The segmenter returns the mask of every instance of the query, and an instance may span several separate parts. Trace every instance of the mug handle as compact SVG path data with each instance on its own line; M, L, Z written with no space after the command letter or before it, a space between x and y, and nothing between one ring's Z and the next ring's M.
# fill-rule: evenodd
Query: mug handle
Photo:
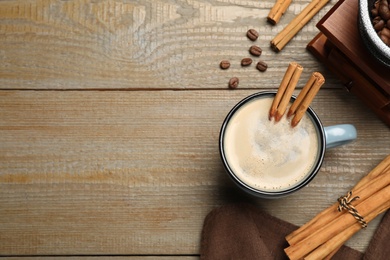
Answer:
M356 139L357 137L357 133L356 129L353 125L349 124L338 124L340 125L336 125L324 127L325 136L326 142L326 148L331 148L346 144Z

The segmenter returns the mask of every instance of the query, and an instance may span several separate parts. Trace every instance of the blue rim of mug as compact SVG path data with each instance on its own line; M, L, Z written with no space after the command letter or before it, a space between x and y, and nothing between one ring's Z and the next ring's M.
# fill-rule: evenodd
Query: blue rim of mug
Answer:
M262 98L265 96L275 96L277 91L262 91L248 96L237 103L230 111L227 115L224 120L220 131L219 142L219 149L221 158L225 169L228 174L233 180L237 185L245 191L251 194L259 197L268 198L277 198L292 194L293 193L304 187L316 176L320 169L322 165L325 153L326 147L326 142L324 129L322 123L317 115L311 107L308 108L306 112L314 123L319 134L319 142L320 148L317 157L318 157L316 165L313 168L310 174L306 178L296 185L288 189L277 191L272 192L270 191L266 191L254 188L248 185L244 182L239 179L234 173L232 169L230 168L224 152L224 135L228 124L230 120L237 110L239 110L243 105L252 100L258 98ZM296 97L292 95L291 99L292 101L296 99Z

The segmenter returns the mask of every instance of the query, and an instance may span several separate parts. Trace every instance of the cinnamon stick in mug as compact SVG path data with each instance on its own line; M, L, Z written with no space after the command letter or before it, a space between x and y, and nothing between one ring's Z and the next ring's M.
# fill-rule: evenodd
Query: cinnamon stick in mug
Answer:
M269 116L270 121L274 116L276 121L279 121L284 114L293 92L296 86L303 69L302 66L295 62L291 62L288 67L281 83L278 90L277 94L276 94L270 109Z
M295 115L291 122L292 127L295 127L299 122L310 105L315 96L318 92L320 88L325 82L325 80L322 74L318 72L314 72L311 77L298 96L290 108L287 116Z

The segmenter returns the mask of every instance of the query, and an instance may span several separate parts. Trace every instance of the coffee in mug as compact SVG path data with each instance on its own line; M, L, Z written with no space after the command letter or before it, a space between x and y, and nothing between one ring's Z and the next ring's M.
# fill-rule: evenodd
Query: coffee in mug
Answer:
M229 162L229 166L238 178L252 188L268 191L279 191L288 189L297 185L305 179L317 162L320 152L319 135L313 121L306 114L297 127L292 128L286 117L284 117L277 123L268 119L268 112L273 100L273 96L267 96L262 98L254 99L241 106L239 110L231 117L226 127L223 141L226 160Z
M230 111L223 124L220 137L220 152L226 170L236 183L243 189L261 197L278 197L289 194L306 185L316 174L321 166L327 144L325 131L318 117L310 107L296 127L291 127L290 120L285 116L278 122L269 119L269 110L275 96L275 92L261 92L248 97L240 102ZM357 137L355 131L355 135L334 138L329 136L329 144L342 144ZM346 131L353 132L353 128ZM294 101L294 96L290 102Z

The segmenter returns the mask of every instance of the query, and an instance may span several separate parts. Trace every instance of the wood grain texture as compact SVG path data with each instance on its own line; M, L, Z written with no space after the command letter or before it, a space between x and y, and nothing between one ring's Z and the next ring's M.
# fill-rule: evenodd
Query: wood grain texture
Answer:
M318 32L314 25L336 1L329 3L280 53L274 53L269 46L270 41L309 1L295 0L276 27L266 24L266 17L274 1L240 0L217 0L61 1L57 0L17 1L0 1L0 255L15 256L105 256L132 255L137 259L182 257L190 259L199 254L200 236L204 218L214 207L240 201L250 201L273 215L299 225L303 224L342 195L389 153L390 142L389 129L355 98L341 88L340 82L306 51L305 46ZM221 165L218 149L219 130L224 118L232 106L244 97L260 90L277 88L289 62L296 60L305 68L298 87L302 87L314 70L325 74L326 83L312 104L325 125L351 123L357 127L359 138L353 144L328 151L321 172L310 185L295 195L283 199L270 201L252 198L240 192L228 178ZM244 35L250 27L260 31L260 39L255 43L263 48L262 59L269 64L268 70L262 74L253 67L241 68L240 62L252 44ZM364 252L379 219L348 243L353 247ZM240 77L240 87L233 91L227 89L227 81L234 76ZM219 70L219 61L228 58L233 66L227 71Z
M54 256L17 256L15 257L3 257L6 259L10 259L21 260L19 259L28 260L44 260L48 259L65 260L100 260L141 260L139 259L146 260L167 260L171 259L192 260L199 259L199 257L197 256Z
M331 5L323 9L288 46L289 50L277 54L271 50L269 42L293 17L303 9L307 1L296 1L277 26L272 26L266 22L266 16L274 1L218 1L182 0L172 1L154 0L132 1L92 1L88 0L76 1L40 0L36 1L1 1L0 6L0 54L0 87L4 89L181 89L217 89L226 88L228 79L233 76L240 76L244 88L276 88L290 60L297 59L304 67L316 69L321 67L304 48L317 31L315 24ZM248 49L253 43L246 38L245 33L250 28L256 28L260 33L259 40L255 43L264 49L262 59L269 64L268 73L260 73L254 67L242 69L240 64L241 59L248 56ZM218 65L222 59L230 59L233 65L229 71L221 72Z
M362 107L353 97L341 90L328 90L321 91L313 105L325 125L348 122L356 125L359 132L359 139L350 145L328 151L325 162L319 175L309 186L297 194L277 201L266 201L250 198L238 191L225 174L219 159L218 144L219 129L225 115L233 104L254 91L249 90L227 91L141 91L93 92L68 91L62 92L40 91L2 91L0 98L0 196L0 251L4 254L70 255L75 253L91 255L108 254L133 254L137 255L166 254L197 254L199 249L200 233L204 217L214 207L237 201L251 200L274 215L299 225L304 223L350 188L386 155L390 146L387 127ZM352 245L361 250L366 246L377 223L373 223Z

